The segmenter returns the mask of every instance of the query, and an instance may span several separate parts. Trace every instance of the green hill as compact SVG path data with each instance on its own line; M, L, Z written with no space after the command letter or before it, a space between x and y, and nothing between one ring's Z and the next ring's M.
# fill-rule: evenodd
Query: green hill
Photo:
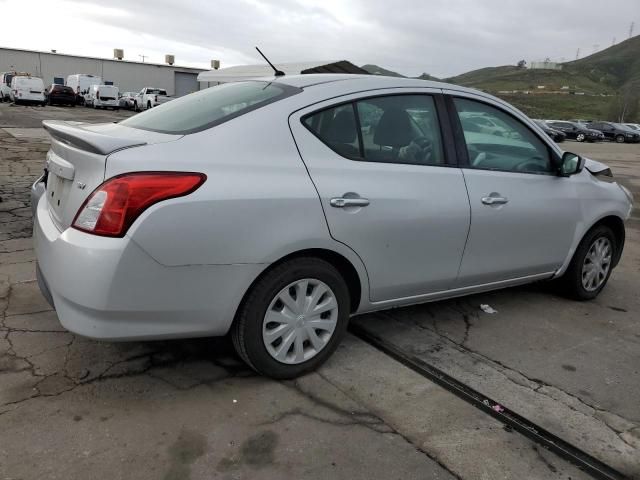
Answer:
M498 96L515 105L533 118L591 118L618 121L622 110L626 112L625 121L640 121L640 36L636 36L587 57L563 64L562 70L549 70L520 68L515 65L482 68L442 80L446 82L478 89ZM373 74L403 77L400 73L387 70L376 65L364 65L363 68ZM422 74L419 78L431 80L439 80L427 74ZM515 91L531 93L507 93ZM621 108L624 103L628 108Z
M611 47L584 58L565 64L565 70L588 77L591 82L610 87L620 88L635 82L640 82L640 36L635 36Z
M511 66L502 66L498 67L489 67L473 71L444 80L450 83L479 89L494 93L501 91L518 90L522 91L537 90L537 86L545 86L545 90L559 91L564 87L569 87L569 91L576 91L594 94L610 93L616 89L611 86L594 81L582 73L566 69L560 70L536 70Z

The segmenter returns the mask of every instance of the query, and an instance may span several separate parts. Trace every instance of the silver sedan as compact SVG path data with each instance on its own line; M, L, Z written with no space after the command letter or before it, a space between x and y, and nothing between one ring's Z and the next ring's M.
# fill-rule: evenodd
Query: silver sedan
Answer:
M594 298L604 287L621 254L632 205L632 194L612 180L610 170L604 165L561 151L536 124L510 105L484 93L452 85L409 79L348 75L304 75L226 84L202 90L114 124L85 124L45 121L53 142L47 155L48 175L34 184L35 240L40 288L55 308L64 327L81 335L100 339L131 340L231 335L238 353L253 369L275 378L291 378L317 367L336 349L351 315L469 294L542 280L554 280L562 291L581 301ZM480 129L467 118L484 118L500 128Z

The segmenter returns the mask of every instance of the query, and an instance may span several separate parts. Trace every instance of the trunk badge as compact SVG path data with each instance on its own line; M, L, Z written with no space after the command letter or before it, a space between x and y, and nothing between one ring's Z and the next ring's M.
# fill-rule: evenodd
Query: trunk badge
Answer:
M79 181L77 183L77 187L82 190L84 190L86 188L86 184Z

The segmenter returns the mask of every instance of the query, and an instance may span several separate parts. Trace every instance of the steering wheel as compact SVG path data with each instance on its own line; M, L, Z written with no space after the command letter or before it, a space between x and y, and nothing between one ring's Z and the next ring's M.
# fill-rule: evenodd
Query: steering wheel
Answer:
M545 160L540 157L533 157L523 161L516 164L513 169L517 171L534 172L546 172L547 168L543 165Z

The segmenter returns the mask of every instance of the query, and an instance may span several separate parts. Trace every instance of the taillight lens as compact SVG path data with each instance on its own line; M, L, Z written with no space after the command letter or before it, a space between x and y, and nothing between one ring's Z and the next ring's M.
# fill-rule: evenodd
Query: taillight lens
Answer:
M188 195L200 187L206 179L206 175L200 173L182 172L137 172L122 175L111 178L94 190L80 208L72 224L73 228L96 235L114 237L123 237L128 229L144 210L156 203L169 199Z

